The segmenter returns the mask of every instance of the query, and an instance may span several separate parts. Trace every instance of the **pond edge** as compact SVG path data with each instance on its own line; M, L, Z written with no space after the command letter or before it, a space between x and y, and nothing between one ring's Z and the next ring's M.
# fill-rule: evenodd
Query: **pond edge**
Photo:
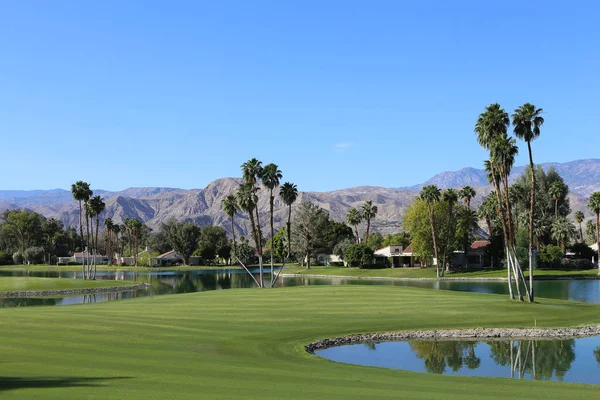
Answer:
M140 284L121 286L117 286L97 288L83 288L67 289L49 290L27 291L0 292L0 298L29 297L31 297L65 295L88 294L93 294L113 292L129 291L146 288L151 285L147 283L140 283Z
M305 350L313 355L315 351L339 346L364 343L365 342L377 343L391 341L424 340L452 340L499 339L565 339L596 336L600 336L600 325L571 328L484 328L441 330L426 330L402 331L381 333L359 334L319 340L305 345Z

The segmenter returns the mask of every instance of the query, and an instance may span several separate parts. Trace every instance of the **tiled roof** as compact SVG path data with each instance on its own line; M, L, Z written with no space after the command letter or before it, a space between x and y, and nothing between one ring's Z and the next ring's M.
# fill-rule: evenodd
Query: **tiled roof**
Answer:
M172 250L165 253L161 254L160 255L156 257L158 258L163 258L170 255L176 251Z
M486 247L490 245L490 241L486 240L478 240L472 243L470 250L482 250L486 248Z

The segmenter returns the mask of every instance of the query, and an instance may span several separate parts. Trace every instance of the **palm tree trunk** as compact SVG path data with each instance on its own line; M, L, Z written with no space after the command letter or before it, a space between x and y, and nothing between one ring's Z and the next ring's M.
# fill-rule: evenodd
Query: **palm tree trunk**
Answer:
M90 278L89 277L89 272L90 264L89 260L90 242L89 218L86 212L86 214L86 230L87 238L86 257L87 262L86 275L86 279Z
M582 224L580 221L579 225L580 235L580 242L582 242L583 244L584 241L582 228Z
M600 275L600 213L596 213L596 233L597 239L596 237L597 247L597 252L598 250L597 257L597 261L599 272Z
M233 245L233 260L235 260L236 254L236 246L235 229L234 220L234 216L231 216L232 233Z
M436 277L439 278L440 276L439 261L436 240L434 227L433 216L433 206L429 206L429 216L432 238L434 250L434 254L436 261Z
M97 253L98 246L98 242L99 224L99 219L97 216L96 221L96 240L95 244L96 252ZM94 281L96 279L97 265L97 260L95 260L94 263L94 272L93 277Z
M365 240L368 241L370 228L370 218L367 218L367 223L366 236Z
M274 236L274 228L273 217L274 201L273 190L271 190L270 203L270 219L271 241L271 254L270 259L271 275L271 279L273 278L274 274L274 256L273 252Z
M292 208L290 203L289 208L288 214L287 229L288 249L288 257L290 256L291 252L291 216Z
M558 219L558 196L555 200L555 219Z
M250 210L249 215L250 220L251 224L252 233L256 248L259 260L259 268L260 266L259 272L260 276L259 277L259 287L264 287L264 281L262 265L262 255L259 249L260 247L258 232L257 231L253 213L253 210Z
M533 223L535 200L535 173L533 161L530 141L528 141L528 150L530 162L531 174L530 214L529 227L529 286L530 302L534 302L533 274Z
M80 199L79 202L79 224L80 228L81 244L82 265L82 278L85 279L85 264L83 256L84 254L84 237L83 233L82 216L83 213L82 208L82 203Z
M353 226L355 227L356 239L356 243L359 244L360 242L358 229L358 225Z

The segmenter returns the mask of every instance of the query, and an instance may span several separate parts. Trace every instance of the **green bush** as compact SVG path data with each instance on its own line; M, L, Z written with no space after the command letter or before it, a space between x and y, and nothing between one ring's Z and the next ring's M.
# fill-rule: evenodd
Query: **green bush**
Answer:
M57 262L56 265L59 266L66 266L67 264L68 263L61 262Z
M72 261L70 261L65 264L69 266L81 265L80 263Z
M352 266L366 265L372 263L373 254L373 250L367 246L363 244L349 245L344 251L344 258L349 265Z
M330 262L330 264L328 265L338 267L343 267L345 263L337 261L335 262Z
M592 269L596 268L596 264L592 263L591 259L563 259L561 263L561 268L568 270L579 270Z
M13 263L13 258L8 254L4 252L0 252L0 265L12 265Z
M383 264L365 264L358 267L361 269L383 269L387 268L387 265Z
M539 253L540 257L541 267L544 268L560 268L563 257L562 249L558 246L554 245L547 245L542 248Z
M14 262L14 264L23 264L24 260L23 254L19 251L18 251L14 253L12 257Z
M574 258L579 259L591 260L596 254L594 250L586 244L584 243L577 243L571 246L570 245L570 249L574 254Z

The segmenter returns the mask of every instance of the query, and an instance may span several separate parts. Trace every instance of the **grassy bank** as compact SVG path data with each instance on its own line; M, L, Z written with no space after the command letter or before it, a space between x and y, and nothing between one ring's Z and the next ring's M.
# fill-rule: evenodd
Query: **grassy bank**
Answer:
M104 288L109 287L133 285L136 282L126 281L104 280L87 280L79 279L57 278L16 277L0 277L0 292L29 291L39 291L56 290L73 289L96 288Z
M474 327L540 327L573 326L600 323L600 305L540 299L540 304L509 302L502 296L396 287L345 286L339 287L313 286L266 290L245 289L142 298L115 302L48 308L0 309L2 356L0 364L0 394L7 399L277 399L379 399L400 398L423 399L478 399L515 398L548 400L570 398L597 399L598 386L483 378L453 377L338 364L307 354L303 345L316 339L346 334L411 329L428 329Z
M311 267L308 271L305 267L295 265L285 268L284 273L307 275L323 275L357 277L377 277L400 278L436 278L436 272L435 268L402 268L368 269L322 266ZM587 277L594 277L598 275L598 269L591 269L589 270L534 270L534 277L562 277L566 278ZM450 278L506 278L507 273L505 269L500 269L496 270L490 270L445 272L445 277ZM528 277L528 271L523 271L525 276Z
M241 266L227 266L223 265L203 266L183 266L161 267L144 267L140 266L136 267L132 266L117 266L97 265L97 271L186 271L202 269L241 269ZM77 272L82 270L81 265L58 266L52 265L39 264L37 265L8 265L0 266L0 270L13 270L18 269L18 270L41 271L72 271Z

